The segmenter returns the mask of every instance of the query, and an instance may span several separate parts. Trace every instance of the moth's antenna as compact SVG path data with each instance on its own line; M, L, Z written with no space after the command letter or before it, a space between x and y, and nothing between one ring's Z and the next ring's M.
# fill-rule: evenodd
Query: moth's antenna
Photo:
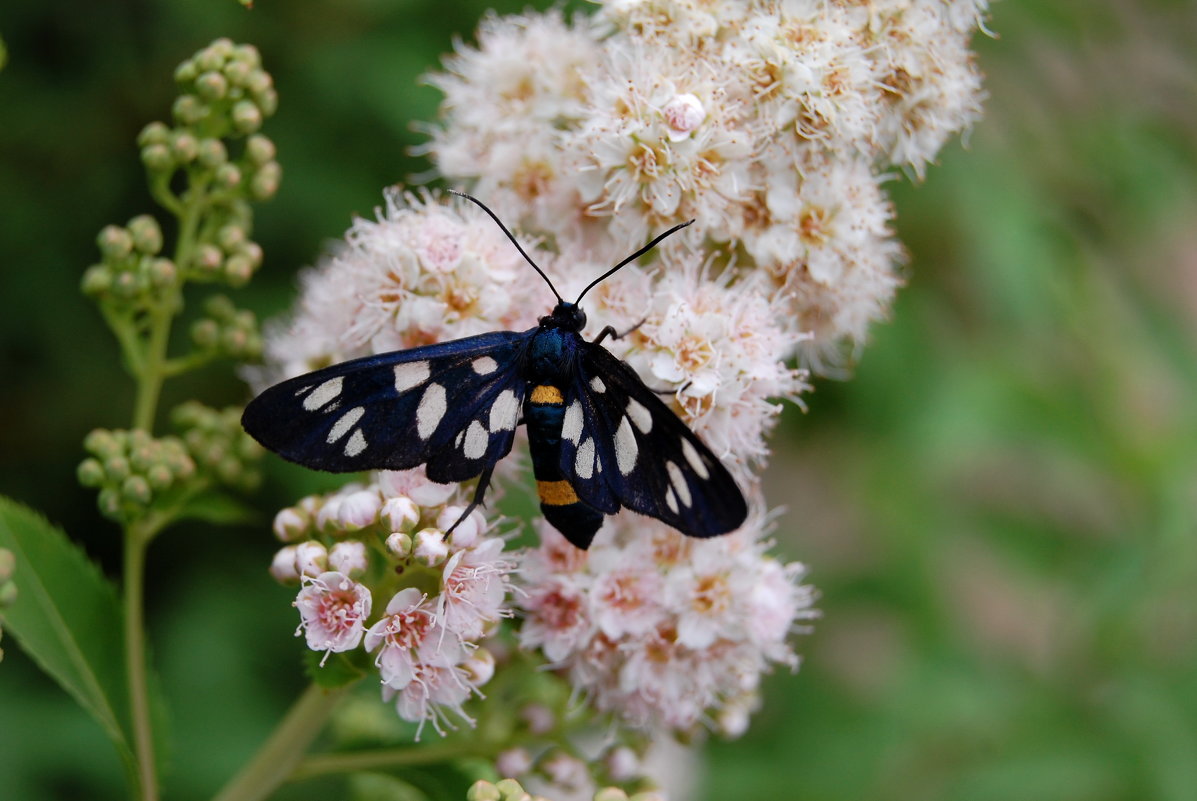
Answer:
M589 284L581 293L575 301L575 305L579 304L583 296L592 288L624 266L648 252L664 239L695 222L693 219L677 225L656 237L646 245L622 261Z
M489 215L513 244L523 257L546 282L560 303L564 301L547 276L525 251L517 240L493 211L478 199L468 194L452 189L447 191L473 202Z

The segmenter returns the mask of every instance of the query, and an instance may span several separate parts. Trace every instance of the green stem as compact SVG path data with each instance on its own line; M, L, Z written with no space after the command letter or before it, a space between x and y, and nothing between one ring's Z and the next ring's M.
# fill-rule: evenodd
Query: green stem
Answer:
M153 736L146 676L146 665L143 606L145 549L147 540L135 522L126 528L124 555L124 634L130 707L141 800L156 801L158 792Z
M164 367L172 317L171 311L159 308L152 315L139 379L132 427L152 433L160 392L165 376Z
M358 771L366 771L405 766L431 764L464 757L493 756L494 749L484 748L472 743L446 743L431 746L395 748L343 753L329 753L310 756L295 768L290 778L294 781L304 780L326 775Z
M258 801L267 797L288 778L339 702L352 685L329 691L314 684L305 691L250 762L223 788L213 801Z

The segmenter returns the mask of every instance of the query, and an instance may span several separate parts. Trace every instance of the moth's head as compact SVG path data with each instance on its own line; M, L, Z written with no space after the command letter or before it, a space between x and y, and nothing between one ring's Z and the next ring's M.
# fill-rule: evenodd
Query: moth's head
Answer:
M542 326L561 329L573 332L580 332L586 324L587 320L586 314L577 304L563 301L558 303L549 316L541 318L539 322Z

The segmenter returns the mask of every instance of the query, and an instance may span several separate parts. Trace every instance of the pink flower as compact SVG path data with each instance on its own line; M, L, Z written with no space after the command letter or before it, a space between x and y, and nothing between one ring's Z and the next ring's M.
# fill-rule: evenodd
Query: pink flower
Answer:
M371 611L371 595L366 587L338 572L325 572L315 578L305 577L305 583L294 603L301 615L301 623L296 635L304 631L309 649L325 652L325 658L331 653L351 650L361 642L364 632L364 622Z

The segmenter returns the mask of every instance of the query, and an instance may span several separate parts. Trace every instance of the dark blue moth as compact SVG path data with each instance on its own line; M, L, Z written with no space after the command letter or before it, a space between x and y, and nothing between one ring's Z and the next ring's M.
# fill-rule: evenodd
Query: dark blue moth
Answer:
M565 301L497 217L476 198L462 195L481 207L499 226L558 296L558 305L533 328L523 332L503 331L353 360L284 381L262 392L246 408L241 423L263 446L300 465L335 472L424 467L430 480L447 483L479 478L473 502L462 518L482 502L495 465L510 451L518 423L526 423L541 508L546 519L577 547L587 549L604 518L624 507L659 520L692 537L713 537L739 528L747 514L746 503L732 476L702 442L627 365L600 345L614 331L609 325L591 342L580 336L587 317L578 304L592 287L689 223L674 227L596 279L572 303Z

